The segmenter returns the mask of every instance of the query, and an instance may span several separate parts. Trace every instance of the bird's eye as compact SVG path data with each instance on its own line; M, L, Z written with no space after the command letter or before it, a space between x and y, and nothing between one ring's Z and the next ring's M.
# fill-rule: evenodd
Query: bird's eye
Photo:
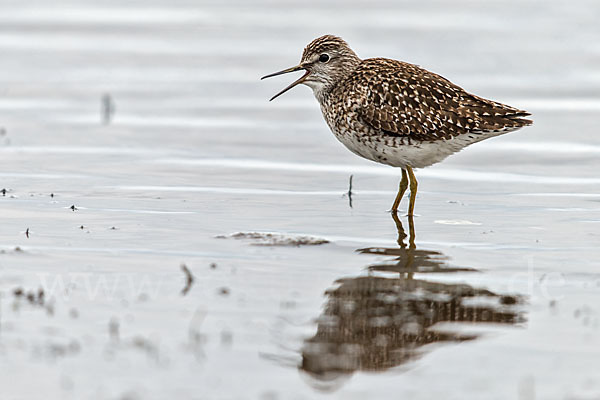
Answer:
M328 62L330 58L328 54L321 54L319 58L319 61L323 63L324 63Z

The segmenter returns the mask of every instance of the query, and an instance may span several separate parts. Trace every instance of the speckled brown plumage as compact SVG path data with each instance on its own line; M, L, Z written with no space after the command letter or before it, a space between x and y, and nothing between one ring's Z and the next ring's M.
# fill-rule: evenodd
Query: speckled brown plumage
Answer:
M381 58L374 58L363 61L349 77L332 91L333 97L348 104L348 99L356 99L346 108L357 112L358 116L368 125L389 135L407 135L416 140L425 141L448 139L461 134L486 132L517 128L532 122L519 118L530 114L524 111L472 95L440 76L408 63Z
M525 111L473 95L442 77L410 63L383 58L361 59L354 53L343 39L332 35L326 35L312 41L304 50L301 62L298 66L265 77L301 70L307 71L304 75L273 98L301 83L311 87L320 104L323 115L332 132L349 150L369 160L401 168L412 176L412 168L422 168L438 162L450 155L473 143L530 125L533 121L522 118L531 114ZM416 178L410 189L416 193ZM403 183L407 175L403 171ZM393 208L397 208L398 197Z

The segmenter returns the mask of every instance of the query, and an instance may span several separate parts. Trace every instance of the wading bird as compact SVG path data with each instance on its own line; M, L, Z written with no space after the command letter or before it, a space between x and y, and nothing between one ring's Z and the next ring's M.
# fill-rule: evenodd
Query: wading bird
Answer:
M325 35L314 40L305 48L300 63L296 66L265 76L261 79L302 70L306 71L300 78L271 98L272 100L299 84L309 85L320 105L324 118L336 138L355 154L370 160L403 169L398 192L391 210L395 213L410 182L411 192L408 215L413 216L418 183L412 169L426 167L438 162L471 144L530 125L532 121L521 117L529 116L528 112L470 94L441 76L409 63L383 58L360 59L342 38L330 35Z

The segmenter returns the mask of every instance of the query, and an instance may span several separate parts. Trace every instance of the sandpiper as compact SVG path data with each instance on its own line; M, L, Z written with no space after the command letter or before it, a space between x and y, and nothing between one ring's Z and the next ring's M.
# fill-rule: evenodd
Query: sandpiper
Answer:
M403 169L398 192L392 207L392 212L396 212L410 181L411 192L408 215L413 216L418 183L412 169L426 167L441 161L450 155L473 143L509 132L531 124L531 120L521 118L531 114L525 111L473 95L442 77L413 64L385 58L360 59L342 38L327 34L314 40L304 49L300 63L296 66L264 76L263 79L304 69L304 75L274 96L272 100L301 83L310 87L319 103L325 120L337 139L355 154L370 160Z

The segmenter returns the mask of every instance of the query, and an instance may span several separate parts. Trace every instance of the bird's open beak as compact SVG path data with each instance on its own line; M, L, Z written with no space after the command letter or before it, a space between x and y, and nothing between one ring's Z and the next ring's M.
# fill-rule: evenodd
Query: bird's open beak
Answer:
M310 72L301 64L300 65L293 67L277 72L267 75L261 78L261 80L272 77L284 74L302 70L306 70L305 74L278 93L272 97L269 101L273 100L302 82L307 78Z

